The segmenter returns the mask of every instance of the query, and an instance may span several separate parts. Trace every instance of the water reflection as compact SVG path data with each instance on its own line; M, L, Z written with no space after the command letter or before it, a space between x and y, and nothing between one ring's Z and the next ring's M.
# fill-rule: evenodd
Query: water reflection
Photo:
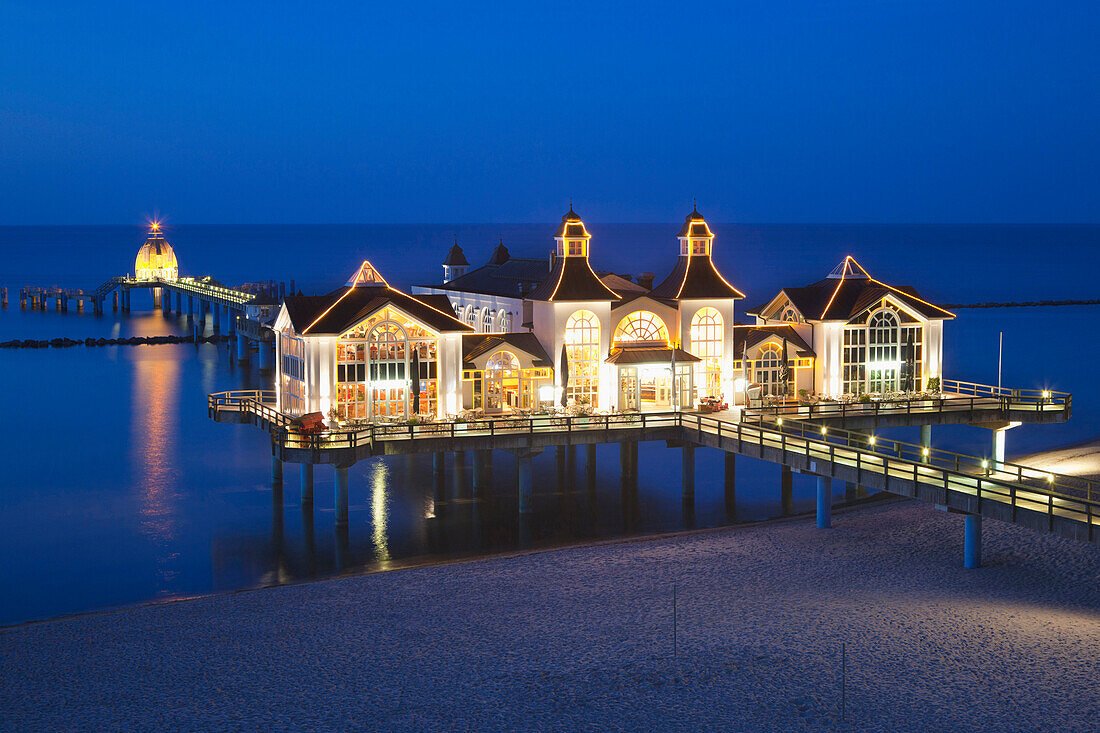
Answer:
M374 559L385 567L385 561L390 560L390 555L387 538L387 488L389 480L389 474L385 461L375 461L371 469L371 503L372 539L374 550Z
M157 359L139 358L130 362L133 367L130 450L134 484L137 490L141 530L152 540L156 550L156 563L161 583L160 594L170 593L178 574L172 567L179 554L172 549L177 531L177 503L180 497L176 453L176 420L180 364L173 358Z

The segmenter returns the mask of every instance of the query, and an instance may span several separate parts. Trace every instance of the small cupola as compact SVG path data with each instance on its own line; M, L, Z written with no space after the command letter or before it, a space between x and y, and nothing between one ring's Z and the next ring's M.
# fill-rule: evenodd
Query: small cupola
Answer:
M489 265L502 265L510 259L510 253L507 247L503 243L502 237L499 243L494 249L489 260Z
M587 258L589 254L589 244L591 237L580 217L575 212L571 204L568 212L562 216L561 224L555 235L557 247L556 253L559 258L575 257Z
M449 282L465 274L469 268L469 263L465 257L462 248L458 245L456 236L454 243L450 249L443 263L444 274L443 281L445 283Z
M693 211L685 217L685 222L678 235L681 256L711 256L714 236L703 216L698 212L697 207L693 205Z

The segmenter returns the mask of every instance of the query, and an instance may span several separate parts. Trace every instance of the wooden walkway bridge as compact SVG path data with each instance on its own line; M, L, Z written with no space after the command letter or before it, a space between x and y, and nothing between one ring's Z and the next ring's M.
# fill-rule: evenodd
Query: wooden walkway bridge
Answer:
M549 447L620 443L625 471L636 470L637 441L661 440L683 449L683 489L686 501L694 496L694 448L709 447L726 452L727 488L732 486L733 456L742 455L782 465L786 477L792 471L818 476L818 526L827 527L831 521L831 484L832 479L926 501L946 510L966 515L966 565L980 565L980 518L987 517L1094 543L1100 535L1100 495L1094 482L1077 477L1055 474L1004 461L1002 456L973 456L880 437L870 433L838 428L814 415L747 411L740 420L692 412L636 413L574 417L552 415L404 425L380 424L308 435L297 432L292 419L275 410L273 391L238 391L209 395L209 416L219 422L251 422L272 436L273 474L281 481L283 461L303 464L303 484L312 488L312 465L331 462L337 470L337 518L346 522L347 467L369 456L432 452L438 457L449 451L502 449L514 453L518 459L520 511L530 509L531 457ZM896 408L910 426L952 423L1000 424L1005 421L1052 422L1069 418L1071 395L1046 391L1011 390L987 395L955 395ZM827 422L883 417L849 412L846 416L829 414Z

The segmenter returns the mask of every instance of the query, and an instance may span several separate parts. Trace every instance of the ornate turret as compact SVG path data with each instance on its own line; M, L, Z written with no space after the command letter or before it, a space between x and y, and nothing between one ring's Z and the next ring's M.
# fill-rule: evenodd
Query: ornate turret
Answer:
M492 253L489 262L492 265L502 265L510 259L510 253L507 247L503 243L502 237L499 243Z
M591 237L579 215L575 213L571 204L568 212L562 216L561 224L555 235L557 246L556 257L574 257L579 256L587 258L589 253L589 244Z
M469 263L465 257L463 251L457 242L457 237L449 251L443 263L444 274L443 281L445 283L449 282L465 274L469 268Z
M176 257L172 248L163 236L159 222L154 221L150 226L148 237L138 252L135 262L135 277L139 280L158 280L173 281L178 280L178 265Z
M680 254L677 264L667 278L650 292L651 297L675 299L715 299L744 298L743 294L727 282L717 270L712 261L714 235L704 218L693 205L693 211L685 217L685 221L678 235Z
M569 211L563 216L555 237L557 248L553 266L548 277L526 296L532 300L555 301L608 301L621 299L619 295L602 283L592 270L588 260L590 236L583 222L570 205Z

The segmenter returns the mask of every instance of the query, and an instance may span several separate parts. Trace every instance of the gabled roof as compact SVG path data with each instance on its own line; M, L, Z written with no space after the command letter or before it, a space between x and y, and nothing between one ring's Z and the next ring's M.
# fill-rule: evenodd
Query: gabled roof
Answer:
M617 293L622 296L647 294L649 290L635 282L613 273L608 273L603 275L599 278L602 283Z
M305 335L339 335L345 333L383 307L391 305L437 332L469 332L475 329L456 318L448 302L443 309L432 304L427 296L419 297L406 294L389 286L369 263L364 261L346 286L320 296L289 296L284 300L292 326L297 333ZM438 295L434 300L439 304Z
M547 301L613 301L620 300L620 296L601 282L592 270L586 257L578 256L558 257L548 277L525 297L529 299Z
M735 325L733 337L734 359L741 359L744 349L753 347L769 338L774 337L781 339L786 338L789 346L794 349L799 357L816 357L815 353L811 346L805 341L792 324L769 324L767 325Z
M463 363L465 368L472 368L472 360L483 354L490 352L507 345L519 350L531 357L533 365L540 368L554 366L542 345L532 333L526 332L511 332L509 333L481 334L463 334L462 341Z
M700 299L745 298L744 294L728 283L716 269L709 255L681 255L668 277L651 291L652 297L678 299Z
M909 286L894 287L875 279L849 255L824 279L814 284L798 288L784 288L780 294L787 297L805 318L810 321L842 320L849 321L885 297L891 296L926 318L937 319L954 318L954 314L923 299L914 288ZM750 315L759 315L777 299L773 298L766 303L746 312Z

